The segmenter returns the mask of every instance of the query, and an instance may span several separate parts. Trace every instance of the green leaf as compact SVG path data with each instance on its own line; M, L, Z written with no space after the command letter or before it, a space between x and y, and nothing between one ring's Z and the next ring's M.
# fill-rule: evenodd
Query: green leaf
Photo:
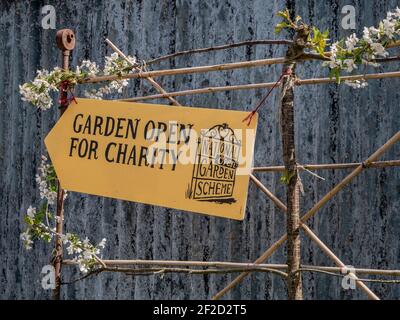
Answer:
M290 171L286 170L285 171L280 178L281 183L288 185L290 182L290 181L295 174L294 170L293 172L288 172Z
M338 68L333 68L335 69L331 69L329 75L329 76L331 80L334 76L335 77L338 84L342 83L341 82L340 75L340 69Z
M290 16L289 10L287 8L283 11L278 11L277 15L287 20L291 19L289 18Z
M290 26L291 25L285 22L280 22L282 23L278 23L275 28L275 33L279 34L282 30L283 29L292 27Z

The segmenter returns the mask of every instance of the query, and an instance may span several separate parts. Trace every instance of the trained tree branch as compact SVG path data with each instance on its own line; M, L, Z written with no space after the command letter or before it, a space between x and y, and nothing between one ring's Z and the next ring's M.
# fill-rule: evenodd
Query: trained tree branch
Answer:
M193 49L177 52L159 57L146 61L147 65L153 64L165 60L176 58L176 57L191 54L202 53L214 51L234 48L242 46L263 45L291 45L293 41L289 40L250 40L248 41L244 41L236 43L222 45L209 47L205 48L201 48Z

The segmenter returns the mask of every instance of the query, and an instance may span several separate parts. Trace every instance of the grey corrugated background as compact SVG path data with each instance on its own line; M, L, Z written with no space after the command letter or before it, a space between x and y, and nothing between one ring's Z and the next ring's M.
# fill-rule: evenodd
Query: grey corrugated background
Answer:
M47 1L0 1L0 99L0 299L48 298L51 294L40 288L40 269L49 262L51 246L39 244L29 253L22 248L18 235L23 229L22 215L31 203L37 203L39 199L34 176L43 147L43 139L57 119L57 109L41 113L19 99L18 85L33 78L37 68L52 68L60 63L59 53L54 44L55 31L40 28L40 8ZM286 230L283 215L251 184L246 219L239 222L80 194L71 194L66 204L66 230L88 236L96 242L105 236L108 240L105 256L110 258L174 259L237 261L253 261ZM78 42L73 54L72 65L85 58L100 62L110 51L103 42L104 37L109 37L125 52L146 59L175 51L245 40L274 38L275 13L286 6L285 1L244 1L238 0L216 1L152 1L50 1L57 9L57 28L68 27L75 30ZM296 124L299 163L337 163L363 160L400 129L398 79L372 81L367 89L359 91L337 85L309 86L296 89ZM382 268L399 268L400 256L399 240L400 220L400 171L396 169L371 169L352 181L351 186L330 202L309 224L316 233L347 264L363 267ZM233 276L200 276L172 275L135 278L117 274L105 274L63 288L62 298L127 299L182 299L209 298L226 284ZM287 1L304 19L321 28L329 28L334 39L348 35L340 26L341 9L344 4L353 4L357 11L357 32L383 18L387 10L395 8L400 2L395 0L341 1ZM166 90L177 90L214 85L224 85L277 80L281 68L273 66L216 73L169 77L160 80ZM277 99L274 95L261 110L255 157L256 166L281 164L281 151L277 115ZM163 63L155 68L174 68L255 59L282 55L282 48L259 46L186 57ZM177 98L183 105L250 110L264 94L264 90L211 94ZM285 287L281 279L269 274L255 274L247 279L226 297L242 299L270 299L285 298ZM366 298L360 291L342 291L339 278L314 274L305 276L304 289L306 299ZM302 174L305 193L301 203L303 213L347 173L326 171L321 173L327 180L322 182L307 174ZM331 265L330 261L307 238L303 236L302 262L308 264ZM370 285L381 298L391 299L400 298L400 286L374 284ZM277 174L259 174L260 179L283 199L284 189ZM327 75L317 62L298 67L298 75L302 78ZM146 83L135 81L124 97L155 92ZM284 249L280 249L269 262L285 263ZM399 159L400 147L396 145L383 159ZM64 281L78 275L65 268ZM397 62L378 71L400 69Z

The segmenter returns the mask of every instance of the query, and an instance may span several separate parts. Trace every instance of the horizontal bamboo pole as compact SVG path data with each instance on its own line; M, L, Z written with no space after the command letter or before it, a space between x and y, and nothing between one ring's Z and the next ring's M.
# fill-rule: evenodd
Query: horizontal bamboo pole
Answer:
M300 170L320 170L341 169L348 169L355 168L363 164L361 163L340 163L336 164L307 164L297 168ZM393 160L389 161L378 161L370 163L366 168L374 168L395 167L400 166L400 160ZM255 167L251 170L254 172L285 172L285 166L268 166L266 167Z
M172 97L189 95L202 94L221 92L227 91L246 90L257 89L270 88L274 86L277 82L268 82L266 83L246 84L242 85L222 86L209 87L203 88L169 92L168 95L164 94L157 94L139 97L120 99L118 100L123 101L132 102L165 98L168 96ZM341 77L341 81L352 81L365 79L366 80L380 79L391 78L396 78L400 77L400 70L395 72L377 73L361 75L345 76ZM299 86L304 85L312 85L319 84L336 83L336 79L330 78L315 78L311 79L297 80L295 84Z
M133 260L102 260L107 267L112 266L166 266L189 267L203 267L226 268L266 268L286 271L287 267L287 264L262 264L246 263L228 262L212 261L208 262L204 261L184 261L162 260L143 260L135 259ZM372 268L355 268L355 272L358 274L371 275L394 276L400 276L400 270L370 269ZM314 269L324 271L341 273L344 269L339 267L323 266L302 265L301 267L305 269ZM64 260L62 264L69 266L79 265L75 260Z

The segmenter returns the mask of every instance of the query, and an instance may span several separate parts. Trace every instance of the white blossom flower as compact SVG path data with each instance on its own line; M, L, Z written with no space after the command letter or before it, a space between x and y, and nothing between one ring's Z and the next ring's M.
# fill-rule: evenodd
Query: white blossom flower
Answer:
M74 248L72 244L70 242L70 245L66 248L69 255L73 255L74 253Z
M396 18L400 18L400 8L398 7L396 7L395 12L393 14Z
M106 242L106 238L103 238L99 244L98 243L98 247L103 248L104 249Z
M89 60L83 60L81 64L82 65L77 66L76 69L75 73L79 76L80 76L82 72L86 72L89 77L95 76L99 73L99 69L96 63Z
M345 42L347 49L351 51L355 49L355 47L357 44L359 40L354 32L353 34L348 37L345 41Z
M355 80L353 81L345 81L345 84L353 88L357 89L364 88L368 86L368 83L364 80Z
M29 229L24 232L20 234L20 239L23 241L25 249L28 250L32 249L32 245L33 243L31 235L29 232Z
M37 79L31 84L24 84L19 86L19 92L22 97L21 100L34 103L39 109L44 110L51 108L52 104L52 100L49 94L49 90L46 86L45 82L41 80Z
M47 159L46 157L42 155L42 158L40 166L38 168L39 173L37 174L36 175L36 182L39 188L40 195L41 199L47 199L49 205L54 205L57 199L57 192L51 189L49 185L49 177L51 166L51 165L47 163Z
M380 30L372 26L373 27L369 27L369 30L372 35L377 36L378 40L380 37Z
M346 67L346 71L349 73L353 71L353 70L357 68L357 66L354 61L353 59L346 59L344 60L344 64Z
M387 37L392 38L394 33L395 33L395 22L394 22L390 19L384 19L383 22L383 27L384 33Z
M89 269L87 265L88 264L84 262L86 261L84 260L77 259L76 261L78 262L78 266L81 272L85 274L88 273Z
M370 45L372 50L374 51L375 55L385 57L389 54L386 50L381 43L373 43Z
M29 206L29 208L27 210L27 216L31 218L34 218L36 213L36 208L35 208L31 206Z
M365 27L364 26L363 33L363 38L368 44L372 44L373 42L373 40L371 38L371 33L369 28Z

